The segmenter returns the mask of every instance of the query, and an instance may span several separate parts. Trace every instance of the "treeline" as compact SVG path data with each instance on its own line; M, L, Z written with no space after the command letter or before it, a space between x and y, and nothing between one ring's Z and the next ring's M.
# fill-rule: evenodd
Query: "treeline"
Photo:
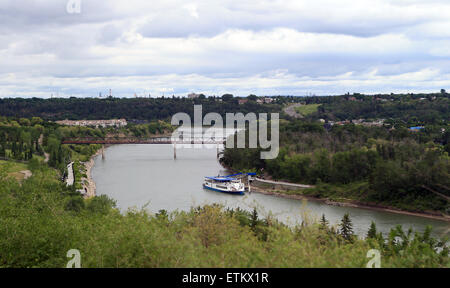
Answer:
M347 185L347 190L357 189L356 193L349 191L340 195L356 197L360 200L379 202L411 210L437 210L449 213L449 204L443 197L439 197L434 191L450 197L450 167L447 142L445 146L440 143L443 135L433 135L432 131L418 132L426 135L421 136L414 132L391 130L381 127L371 128L352 125L335 126L329 132L319 124L300 121L294 121L280 125L280 153L276 159L260 160L260 149L226 149L221 161L236 170L254 170L261 174L267 174L274 178L298 183L318 185L312 193L320 197L330 196L339 189L333 186ZM367 185L351 186L355 183L362 183ZM323 183L333 184L328 187ZM437 139L439 142L428 141Z
M90 158L102 146L96 145L63 145L61 141L65 138L92 137L96 138L115 137L147 137L158 134L166 134L172 132L174 128L169 123L162 121L153 121L143 124L135 124L131 123L126 127L97 127L62 126L53 122L45 121L37 116L30 119L24 118L6 117L2 116L0 119L0 158L27 161L32 159L33 155L43 158L47 157L48 165L58 170L64 174L68 163L72 161L88 161Z
M82 268L95 267L256 267L367 267L367 250L378 249L382 255L380 267L446 267L450 265L449 252L444 242L431 237L429 228L423 234L404 230L400 227L392 229L389 235L384 236L377 232L375 226L368 227L367 237L360 239L353 234L351 218L346 214L338 226L330 225L324 215L320 223L307 219L300 225L292 228L277 222L272 216L260 217L256 210L249 212L238 209L233 210L214 205L193 208L189 211L169 213L162 210L153 215L143 210L131 210L123 214L114 209L116 203L104 195L86 200L58 181L53 169L34 160L28 165L34 176L20 183L8 177L0 170L0 268L24 267L65 267L68 261L67 252L72 248L81 252L81 264Z
M450 94L443 92L442 93L424 94L395 94L377 95L371 96L360 94L324 97L314 97L296 98L292 101L308 104L323 104L318 107L318 111L308 116L308 118L315 119L323 119L327 121L338 121L364 119L385 119L396 127L407 127L421 125L445 125L450 118Z
M0 115L11 117L25 117L38 116L46 120L59 120L70 119L74 120L85 119L103 119L124 118L128 120L164 120L169 119L178 112L183 112L187 113L193 117L194 105L203 105L203 113L215 112L224 116L227 112L232 113L241 112L245 114L250 112L259 113L281 111L281 106L274 104L269 105L261 104L251 101L239 106L238 99L230 97L221 97L199 98L193 99L173 97L174 98L111 98L102 99L96 98L73 98L59 98L47 99L33 98L29 99L17 98L12 98L0 99Z
M26 161L32 159L34 155L42 155L43 150L39 142L40 137L45 128L42 125L42 119L36 117L30 120L23 118L17 121L8 119L5 117L0 117L0 157L8 159L22 160Z

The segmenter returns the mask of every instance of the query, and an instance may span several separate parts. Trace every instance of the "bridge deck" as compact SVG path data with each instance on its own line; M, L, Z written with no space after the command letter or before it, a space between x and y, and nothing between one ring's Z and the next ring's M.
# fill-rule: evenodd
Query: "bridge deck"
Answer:
M225 141L217 141L208 139L206 140L201 139L187 140L176 140L176 141L166 137L164 138L149 138L145 139L135 138L91 138L87 137L85 138L66 138L62 140L62 144L223 144Z

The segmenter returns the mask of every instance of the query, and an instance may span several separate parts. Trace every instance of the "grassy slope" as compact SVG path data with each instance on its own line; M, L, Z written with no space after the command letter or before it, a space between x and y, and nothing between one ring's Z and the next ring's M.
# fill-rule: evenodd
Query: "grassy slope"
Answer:
M310 104L308 105L303 105L295 108L296 112L305 116L309 115L315 112L317 112L319 106L321 106L321 104Z
M28 170L27 164L12 161L8 161L0 160L0 168L8 174L8 176L12 177L21 182L24 178L24 174L19 172L24 170Z

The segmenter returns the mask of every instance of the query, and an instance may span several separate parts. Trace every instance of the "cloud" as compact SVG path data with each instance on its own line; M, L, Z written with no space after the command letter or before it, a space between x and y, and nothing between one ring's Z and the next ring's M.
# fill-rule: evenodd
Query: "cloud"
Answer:
M253 93L274 94L300 94L304 93L333 94L354 91L428 91L443 88L449 81L450 65L450 5L449 1L383 0L338 1L326 0L307 1L299 0L282 0L222 1L200 0L187 2L179 0L154 1L82 0L82 14L67 14L65 0L0 0L0 97L17 96L49 96L57 91L62 95L93 96L112 87L121 96L131 96L135 93L158 95L162 93L181 94L194 91L215 94L229 91L241 95Z

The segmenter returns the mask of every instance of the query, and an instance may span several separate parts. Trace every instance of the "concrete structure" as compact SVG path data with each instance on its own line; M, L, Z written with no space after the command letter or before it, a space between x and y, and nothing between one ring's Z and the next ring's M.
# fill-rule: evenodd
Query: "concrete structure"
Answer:
M74 162L72 162L68 164L67 167L68 172L68 176L66 180L66 186L70 186L74 185L74 177L73 166Z

